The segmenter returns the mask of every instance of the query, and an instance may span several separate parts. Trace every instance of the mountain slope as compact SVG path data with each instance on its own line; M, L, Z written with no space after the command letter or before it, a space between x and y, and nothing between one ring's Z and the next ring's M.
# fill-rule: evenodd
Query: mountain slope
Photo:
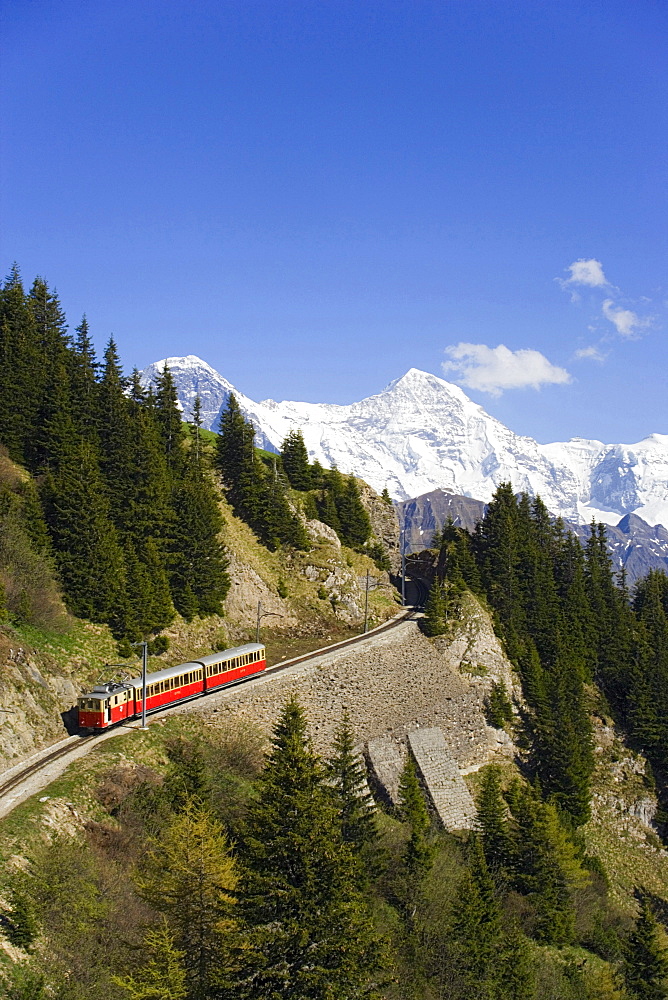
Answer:
M310 456L327 466L337 465L343 472L354 472L379 491L386 485L393 498L403 500L439 489L487 502L500 482L510 480L517 490L541 495L549 510L575 523L587 523L593 518L612 524L632 512L651 524L668 524L668 435L654 434L637 444L625 445L580 439L543 445L530 438L516 434L467 397L459 387L426 372L412 369L377 394L347 406L268 400L257 403L238 391L229 382L195 356L165 359L172 371L186 417L198 392L202 396L208 426L215 426L218 413L233 390L245 414L254 422L260 446L278 449L289 430L301 427ZM148 383L165 361L149 366L142 375Z

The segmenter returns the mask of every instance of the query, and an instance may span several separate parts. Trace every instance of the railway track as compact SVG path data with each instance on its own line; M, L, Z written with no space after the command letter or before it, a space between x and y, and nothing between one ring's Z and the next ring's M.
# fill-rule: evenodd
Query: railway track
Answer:
M81 748L88 744L97 743L103 739L117 734L128 728L136 728L140 724L136 719L126 725L121 725L99 734L93 734L81 737L71 737L62 745L56 747L49 753L28 761L25 767L10 769L13 773L3 781L0 774L0 818L8 813L22 801L40 789L29 790L26 794L16 793L11 803L6 802L6 797L42 771L48 770L53 764L74 754L81 756ZM418 584L418 599L415 606L410 607L387 622L367 632L268 667L263 673L247 679L251 682L264 676L276 674L296 665L356 644L393 629L414 616L416 610L423 602L426 595L422 586ZM194 698L150 713L151 721L208 696L207 692ZM249 683L245 679L237 683ZM55 779L50 777L45 784Z

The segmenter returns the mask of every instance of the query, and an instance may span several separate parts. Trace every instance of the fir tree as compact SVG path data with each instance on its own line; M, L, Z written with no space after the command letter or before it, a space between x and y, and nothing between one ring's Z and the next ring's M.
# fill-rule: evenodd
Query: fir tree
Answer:
M33 432L26 446L26 458L31 471L46 469L57 463L71 444L74 431L71 418L71 399L69 389L69 338L64 314L57 297L42 279L36 278L28 296L28 300L34 319L39 363L33 375L34 391L38 401Z
M660 945L657 934L657 922L646 896L643 892L640 896L640 913L626 946L626 952L623 968L624 981L632 997L638 1000L664 1000L668 995L668 953Z
M456 943L457 968L466 996L474 995L481 1000L500 1000L499 981L501 977L502 965L500 960L504 944L500 906L496 894L493 880L488 872L479 838L474 838L471 846L468 867L459 894L459 905L456 913L453 930Z
M320 463L316 458L310 468L311 484L311 488L315 490L319 490L323 488L325 477L325 471Z
M500 772L497 766L489 765L484 771L477 802L477 822L487 867L498 886L507 886L511 880L513 857L515 852L507 807L502 795Z
M56 474L47 476L43 484L42 491L46 519L60 576L65 590L68 607L77 615L110 624L115 634L122 637L125 633L126 600L124 559L115 529L109 518L109 509L96 461L90 446L82 443L74 451L69 461L63 464Z
M195 464L199 467L202 455L202 448L201 433L202 423L201 400L198 394L194 400L192 420L190 425L192 430L193 438L193 444L195 455Z
M333 494L329 489L326 489L323 494L317 505L318 509L318 516L321 521L334 529L341 538L342 531Z
M171 808L176 812L181 812L190 807L204 808L209 804L211 796L211 785L201 744L198 739L190 741L179 738L170 742L167 747L167 755L170 763L164 784L164 790Z
M80 324L75 331L75 338L69 361L70 400L73 420L77 433L91 441L97 440L98 391L97 382L98 365L87 319L84 313Z
M423 622L423 627L426 635L431 636L443 635L447 630L447 607L443 584L436 576L430 588L426 603Z
M572 893L574 889L586 885L588 878L580 863L575 846L561 824L555 806L541 801L537 793L529 787L519 788L516 784L509 797L512 814L517 823L516 853L513 863L516 889L527 894L535 909L536 917L534 936L540 941L552 944L568 944L574 939L575 915Z
M343 490L338 497L334 494L338 517L341 527L342 541L351 547L358 547L364 545L371 533L371 526L369 516L361 500L359 489L355 476L349 476Z
M182 445L184 436L181 411L178 404L178 395L171 371L165 362L162 371L157 374L155 382L155 397L153 407L158 426L164 454L172 476L176 477L181 471L183 463L183 452Z
M39 927L34 904L28 893L14 886L9 893L9 903L10 909L5 921L4 928L6 936L13 945L20 948L29 953L32 949L33 944L39 933Z
M255 477L254 448L254 430L251 424L244 419L235 396L231 392L226 408L221 416L220 429L216 446L216 463L231 504L236 512L248 510L248 504L244 492L245 481L248 476Z
M175 494L174 505L176 519L172 549L171 587L176 608L185 616L193 613L192 602L194 597L195 613L204 615L220 613L222 603L229 589L230 581L227 572L228 561L219 538L223 522L213 486L207 474L197 465L194 456Z
M308 455L301 430L294 430L289 432L281 447L281 456L283 468L292 487L297 490L304 491L310 489L312 483Z
M97 420L100 438L100 464L110 502L112 520L118 526L122 527L123 518L129 499L132 495L132 486L135 464L135 453L130 414L130 403L125 393L127 382L123 375L115 342L110 338L104 356L103 374L98 391L98 409Z
M398 890L399 902L411 928L419 905L423 897L423 883L433 863L434 852L428 837L431 823L412 757L408 756L401 774L399 788L399 806L401 818L409 824L411 833L402 858L402 871Z
M345 711L340 725L335 735L333 746L333 754L329 762L328 769L341 829L342 838L364 862L367 867L375 867L373 854L378 848L378 834L375 816L375 806L368 790L364 763L355 749L354 736L347 711Z
M35 318L25 294L18 266L14 265L0 292L0 441L8 450L11 458L16 462L25 463L40 403L39 381L35 377L35 372L42 369Z
M392 500L387 488L385 485L381 493L381 498L388 506L392 506Z
M343 842L332 795L328 788L324 768L313 751L306 732L306 721L300 705L293 699L285 706L274 732L273 745L260 781L258 800L251 807L242 852L245 869L240 887L240 907L251 946L246 952L246 974L236 983L236 996L256 1000L301 997L323 1000L333 997L344 999L368 995L367 985L377 969L377 950L365 902L356 884L357 866L349 846Z

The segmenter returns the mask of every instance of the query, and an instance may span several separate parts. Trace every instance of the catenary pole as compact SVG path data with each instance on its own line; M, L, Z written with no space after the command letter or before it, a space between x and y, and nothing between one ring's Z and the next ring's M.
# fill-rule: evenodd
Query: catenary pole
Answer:
M369 588L369 571L367 568L366 575L365 605L364 630L365 634L368 630L368 610Z
M405 543L405 524L402 526L401 541L402 576L402 586L401 590L402 596L402 606L406 606L406 566Z
M143 730L147 729L146 718L147 675L147 668L148 646L147 641L142 641L141 645L142 649L142 722L141 727Z

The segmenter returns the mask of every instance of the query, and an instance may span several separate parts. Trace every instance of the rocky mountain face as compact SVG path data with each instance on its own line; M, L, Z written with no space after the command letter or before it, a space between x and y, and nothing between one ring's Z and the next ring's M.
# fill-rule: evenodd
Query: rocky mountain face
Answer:
M668 435L654 434L634 445L609 444L581 439L543 445L528 437L517 435L483 410L457 386L428 373L412 369L381 392L348 406L267 400L258 403L246 396L198 357L166 358L174 377L185 416L189 416L196 394L201 396L208 426L215 428L220 410L233 390L245 414L255 423L259 445L277 451L289 430L301 428L311 458L361 477L379 492L386 486L394 499L401 501L438 490L487 502L501 482L510 480L517 491L540 494L548 509L574 523L587 524L592 518L613 525L628 514L635 514L651 525L668 524ZM142 373L148 383L165 362L161 360Z

